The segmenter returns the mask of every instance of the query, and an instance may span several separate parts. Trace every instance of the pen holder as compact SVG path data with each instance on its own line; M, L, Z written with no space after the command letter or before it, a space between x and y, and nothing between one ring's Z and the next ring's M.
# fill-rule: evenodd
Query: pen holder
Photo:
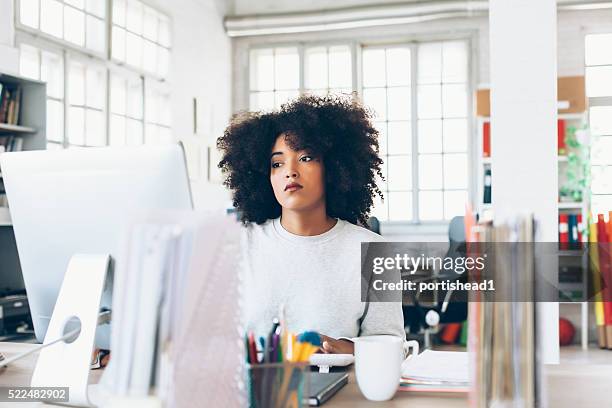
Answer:
M308 397L308 378L309 366L308 362L302 362L298 363L279 363L247 364L247 380L249 396L249 408L299 408L308 406L307 395Z

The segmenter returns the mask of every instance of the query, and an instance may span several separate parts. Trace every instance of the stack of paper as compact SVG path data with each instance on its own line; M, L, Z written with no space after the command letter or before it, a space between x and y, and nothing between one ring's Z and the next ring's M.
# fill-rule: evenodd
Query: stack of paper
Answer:
M402 377L400 383L400 391L418 391L441 392L469 392L469 380L468 357L466 352L437 351L427 350L419 355L405 361L402 366Z

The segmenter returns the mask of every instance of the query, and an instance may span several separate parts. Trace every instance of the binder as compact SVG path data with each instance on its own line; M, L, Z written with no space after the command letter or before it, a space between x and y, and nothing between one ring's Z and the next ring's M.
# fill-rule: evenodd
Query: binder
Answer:
M567 149L565 141L566 129L566 127L565 120L561 119L558 119L558 153L559 155L563 155L567 154Z
M491 156L491 149L490 128L490 122L484 122L483 125L483 157L487 158Z
M570 249L577 249L579 245L578 242L578 231L577 218L575 214L568 214L568 224L569 246Z
M490 168L485 170L484 177L484 186L483 203L486 204L490 204L492 201L492 175L491 170Z
M559 214L559 244L560 242L559 248L562 250L569 250L569 233L568 218L568 214Z

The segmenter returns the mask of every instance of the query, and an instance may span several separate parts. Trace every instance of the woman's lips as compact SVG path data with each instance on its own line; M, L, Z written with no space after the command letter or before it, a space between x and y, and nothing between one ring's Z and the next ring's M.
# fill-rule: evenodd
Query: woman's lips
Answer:
M304 187L297 183L290 183L285 187L285 191L293 192L303 188Z

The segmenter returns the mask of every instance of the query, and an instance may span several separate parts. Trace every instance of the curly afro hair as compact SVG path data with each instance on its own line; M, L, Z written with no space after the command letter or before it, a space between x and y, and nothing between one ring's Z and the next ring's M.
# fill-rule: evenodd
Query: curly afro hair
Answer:
M383 162L379 156L378 133L371 123L371 112L350 97L329 95L324 97L307 95L300 97L283 105L279 111L269 112L240 113L235 115L223 135L217 141L217 148L224 153L218 166L226 176L224 184L233 191L233 204L241 214L241 221L246 224L253 222L259 224L281 216L281 207L274 195L270 179L270 152L277 138L282 134L288 135L287 142L293 150L308 150L313 154L322 158L325 171L325 189L326 209L328 216L345 220L351 223L365 225L376 195L383 197L375 181L376 175L382 177L381 166Z

